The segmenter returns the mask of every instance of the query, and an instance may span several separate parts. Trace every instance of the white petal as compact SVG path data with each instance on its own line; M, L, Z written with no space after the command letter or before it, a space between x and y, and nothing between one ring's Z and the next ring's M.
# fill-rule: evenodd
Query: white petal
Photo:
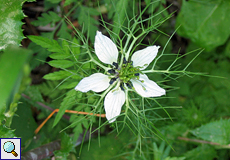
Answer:
M95 52L100 61L107 64L113 64L111 63L116 62L117 64L118 52L117 48L116 46L111 39L105 36L99 31L98 30L95 38L94 49L95 47Z
M139 68L142 70L146 68L153 60L156 56L158 52L159 46L150 46L146 48L135 52L132 56L131 59L132 62L133 60L133 66L135 67L139 66L143 68Z
M82 92L89 92L87 91L91 90L95 92L99 92L103 91L108 88L110 84L109 85L110 80L108 76L101 73L95 73L88 77L83 78L78 84L75 88L75 90L78 90Z
M114 89L109 92L106 96L105 99L104 104L106 115L107 121L108 119L110 124L111 123L115 121L117 116L120 115L121 110L123 103L124 105L125 99L125 95L124 91L121 90L119 86L119 89Z
M131 81L133 85L133 86L138 94L139 94L143 97L158 97L166 94L166 91L162 88L157 85L154 81L148 79L147 75L143 74L140 74L139 79L140 80L135 79L131 79ZM143 83L140 81L144 81Z

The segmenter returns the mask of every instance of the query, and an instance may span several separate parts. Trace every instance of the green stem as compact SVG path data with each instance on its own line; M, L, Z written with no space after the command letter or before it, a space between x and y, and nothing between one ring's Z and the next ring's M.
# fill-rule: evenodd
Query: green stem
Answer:
M91 61L93 62L102 68L106 71L110 69L109 68L101 64L93 58L91 56Z

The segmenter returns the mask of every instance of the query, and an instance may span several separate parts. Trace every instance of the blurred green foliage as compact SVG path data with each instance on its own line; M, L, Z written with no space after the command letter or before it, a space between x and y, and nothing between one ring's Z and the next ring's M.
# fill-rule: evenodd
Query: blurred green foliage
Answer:
M98 131L97 138L92 137L82 146L74 148L74 144L81 134L86 135L86 131L92 129L92 122L97 127L101 125L103 120L90 117L90 122L83 116L71 115L69 120L62 118L66 109L82 110L87 112L91 111L90 105L94 105L96 97L91 93L83 94L73 90L85 73L81 69L85 70L88 74L99 69L92 63L79 65L75 60L81 61L86 60L85 50L80 49L80 39L73 37L74 30L70 28L66 17L78 22L78 29L88 38L86 40L92 48L96 30L106 31L102 26L106 26L114 32L108 34L122 35L130 27L128 21L133 19L133 15L137 15L146 8L142 18L147 18L156 13L155 19L149 19L143 25L154 24L162 18L170 16L168 5L169 1L165 0L154 1L150 0L137 1L129 0L80 1L66 0L63 4L61 0L44 0L44 7L45 12L36 20L31 23L35 26L44 26L49 24L55 29L49 32L42 32L40 36L27 36L33 41L28 48L35 54L29 61L31 69L46 62L47 56L51 59L46 63L58 70L45 75L46 81L38 85L29 86L29 67L26 63L30 51L12 47L8 44L19 45L24 36L21 29L23 16L22 5L25 1L13 1L3 0L0 6L1 10L0 25L0 50L4 50L0 54L0 86L1 90L0 105L0 137L21 137L25 152L49 142L61 138L62 149L55 152L55 156L66 160L71 152L71 159L76 159L80 154L80 159L143 159L166 160L200 159L204 160L217 159L229 159L229 145L230 81L230 67L229 63L230 53L230 26L230 2L225 0L183 0L181 4L179 14L161 25L156 31L143 38L143 44L148 45L154 42L164 47L175 28L180 27L175 35L187 38L185 48L186 53L201 47L205 49L194 61L195 54L185 54L183 58L179 59L177 69L185 67L192 61L187 70L196 72L207 73L211 76L185 76L180 78L165 74L167 81L163 83L168 89L167 94L169 98L155 101L165 106L179 105L183 108L165 108L173 121L173 123L163 109L146 113L150 120L154 122L155 127L161 132L167 142L154 135L149 135L147 131L143 133L144 138L124 129L120 134L110 133L105 136L101 133L107 128L103 126ZM39 134L38 139L33 139L36 126L35 120L44 120L52 110L60 107L60 112L48 121ZM173 62L170 56L162 59L157 67L165 69ZM176 40L172 38L165 49L165 54L173 55L172 51L175 47ZM156 107L151 101L146 101L146 107ZM153 80L161 80L161 74L153 75ZM40 111L35 119L33 114L36 109ZM67 6L68 12L62 9ZM65 128L63 134L58 133Z
M219 46L224 44L230 35L230 27L229 29L230 21L229 17L230 11L230 1L220 0L198 0L200 1L191 0L189 1L183 0L181 10L177 18L177 22L176 27L180 26L180 27L177 33L182 36L188 38L193 42L202 47L208 50L212 50Z

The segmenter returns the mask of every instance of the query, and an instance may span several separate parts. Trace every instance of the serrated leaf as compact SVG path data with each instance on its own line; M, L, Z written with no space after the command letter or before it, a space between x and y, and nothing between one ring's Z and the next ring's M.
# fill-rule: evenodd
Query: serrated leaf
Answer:
M80 134L83 133L83 128L81 124L82 123L78 123L73 130L74 135L73 139L74 137L74 140L77 140L78 139ZM78 117L81 118L83 117ZM75 144L78 145L80 144ZM79 142L78 141L78 143L79 143Z
M51 60L53 61L49 61L48 64L54 67L59 68L68 68L74 65L72 61L66 60Z
M45 37L37 36L28 36L29 39L38 45L39 45L44 48L45 48L49 51L51 52L62 53L63 51L61 47L56 40L51 40Z
M2 50L6 48L9 44L11 44L19 46L21 41L24 37L22 33L22 24L24 24L20 21L24 18L24 15L22 11L22 4L27 0L10 0L12 1L6 0L1 0L0 7L1 8L0 11L0 37L1 41L0 42L0 50Z
M30 63L31 70L32 69L33 69L41 64L42 64L47 60L45 59L49 56L50 52L38 45L33 42L31 42L28 47L28 49L32 50L33 52L34 53L35 53L29 63Z
M230 34L230 21L229 17L230 13L230 1L222 0L208 1L210 2L204 1L189 1L183 0L183 4L180 12L177 18L176 27L181 26L178 30L178 34L185 37L189 38L195 43L202 47L206 48L207 50L211 50L218 46L224 44L228 38Z
M70 55L68 55L61 53L54 53L49 56L49 57L53 59L66 59L70 57Z
M72 90L71 90L68 92L67 92L66 96L63 100L60 107L59 112L58 111L56 118L55 116L55 120L54 122L53 127L58 123L63 115L64 115L65 111L66 110L73 106L74 104L75 106L75 100L77 93L74 89Z
M68 81L64 82L61 86L60 84L59 89L71 89L76 87L79 82L77 81L73 82Z
M61 138L61 151L67 153L68 153L73 149L74 145L72 140L70 136L65 133L64 133Z
M218 121L211 122L200 127L191 131L190 132L199 138L203 139L204 140L212 142L221 144L222 145L226 145L230 143L230 120L222 120L222 119Z
M72 73L69 73L71 72L60 70L62 71L58 71L56 72L50 73L44 76L43 78L47 80L61 80L66 78L72 75Z
M35 26L45 26L49 24L51 24L51 27L53 27L57 21L58 22L63 18L59 17L59 16L58 14L52 11L47 12L49 13L44 13L41 15L42 16L37 18L39 19L32 22L31 23Z
M81 52L80 50L79 41L75 38L74 37L73 42L71 46L71 50L74 57L74 59L78 59L79 56Z
M73 56L70 54L70 50L69 45L67 41L63 40L62 43L63 52L61 53L54 53L50 55L50 58L55 59L65 59L70 58Z
M70 50L68 42L65 40L63 40L62 43L62 47L65 54L70 55Z
M72 40L71 32L69 31L71 31L68 27L66 23L67 22L62 22L62 24L59 31L58 30L57 35L60 39L61 38L69 40Z

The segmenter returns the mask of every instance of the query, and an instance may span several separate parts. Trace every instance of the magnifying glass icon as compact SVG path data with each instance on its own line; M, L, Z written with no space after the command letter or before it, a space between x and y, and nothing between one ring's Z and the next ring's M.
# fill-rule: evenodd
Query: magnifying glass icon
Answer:
M14 150L15 150L15 146L13 142L9 141L8 141L4 143L3 147L4 151L8 153L12 153L16 158L18 155Z

